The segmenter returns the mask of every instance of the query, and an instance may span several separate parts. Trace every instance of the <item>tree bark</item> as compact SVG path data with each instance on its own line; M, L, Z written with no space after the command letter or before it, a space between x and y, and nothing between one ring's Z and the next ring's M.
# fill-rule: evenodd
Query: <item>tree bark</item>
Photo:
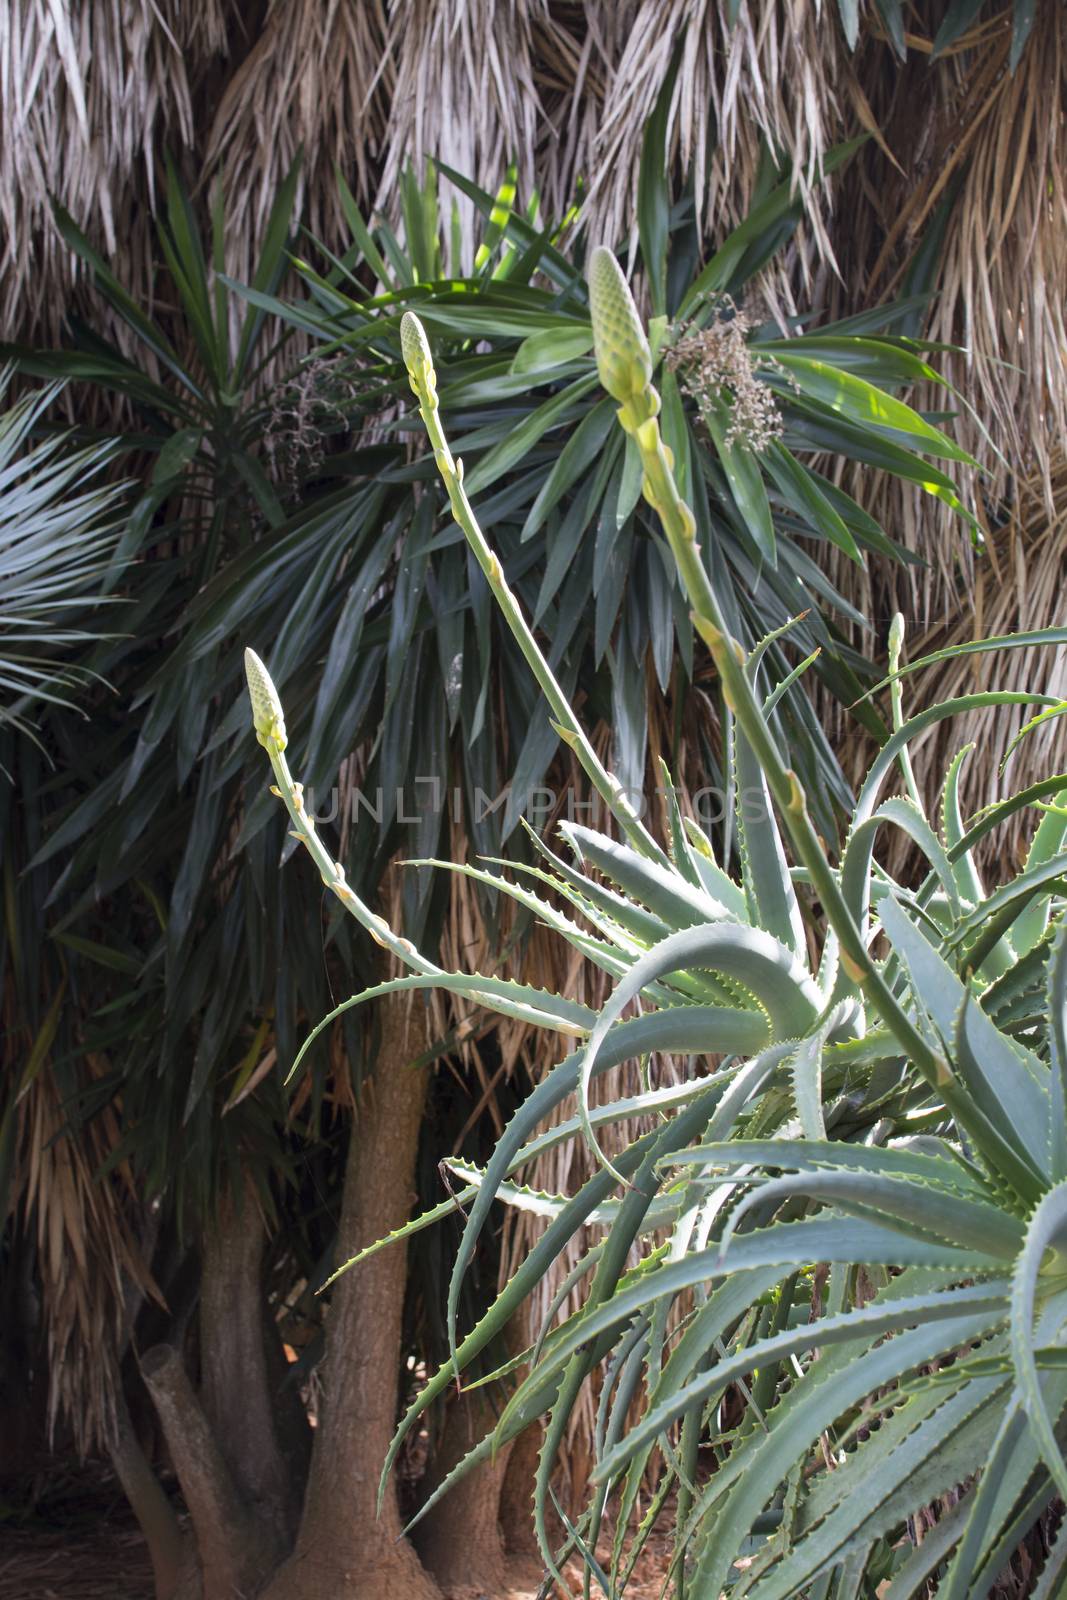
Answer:
M376 1507L379 1474L396 1424L398 1357L406 1276L406 1250L398 1245L381 1252L337 1280L327 1320L324 1407L315 1438L307 1493L296 1548L264 1591L263 1600L439 1600L439 1592L402 1534L394 1484L388 1484L380 1519ZM428 1072L408 1065L426 1046L428 1035L424 1009L418 999L392 995L379 1003L380 1043L374 1070L360 1098L348 1154L336 1260L340 1264L408 1219L413 1199L413 1178Z
M179 1350L169 1345L157 1345L141 1356L141 1372L158 1411L168 1447L193 1524L202 1579L203 1600L234 1600L235 1596L253 1596L281 1556L285 1547L268 1521L254 1515L240 1495L186 1373Z
M506 1549L510 1555L540 1556L534 1527L533 1502L536 1474L544 1427L539 1421L530 1425L513 1443L500 1496L499 1518Z
M299 1503L299 1464L286 1461L280 1441L276 1400L267 1361L263 1267L266 1229L253 1182L246 1178L243 1194L222 1196L214 1223L205 1238L200 1308L201 1400L229 1472L252 1511L293 1539Z
M512 1446L506 1445L494 1460L478 1465L435 1505L414 1531L414 1541L420 1557L446 1593L455 1588L470 1588L494 1598L503 1591L505 1576L505 1551L498 1509ZM441 1446L434 1454L432 1478L427 1491L432 1492L487 1433L496 1420L482 1390L455 1395L449 1404Z
M183 1534L176 1514L138 1441L120 1386L117 1399L118 1413L115 1436L109 1448L110 1459L146 1541L153 1569L156 1600L199 1600L201 1593L200 1575L192 1543Z

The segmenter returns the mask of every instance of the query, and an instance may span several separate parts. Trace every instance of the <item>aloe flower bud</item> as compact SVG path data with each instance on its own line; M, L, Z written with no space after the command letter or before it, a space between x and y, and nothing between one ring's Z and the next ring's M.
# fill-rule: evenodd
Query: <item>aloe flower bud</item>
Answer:
M649 345L629 287L612 252L603 246L593 251L588 276L595 353L601 383L610 395L622 404L642 393L652 382L652 361Z
M265 747L272 743L279 752L285 749L287 741L283 710L277 691L262 661L254 651L246 648L244 655L245 669L253 715L253 722L258 741Z
M425 331L419 318L413 312L406 312L402 318L400 328L402 353L413 391L419 396L429 381L432 386L433 374L432 356Z

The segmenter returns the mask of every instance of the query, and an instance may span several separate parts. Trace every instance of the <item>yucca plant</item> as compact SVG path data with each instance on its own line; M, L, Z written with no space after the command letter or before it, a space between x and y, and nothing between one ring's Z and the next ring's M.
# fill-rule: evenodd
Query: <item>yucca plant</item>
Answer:
M579 870L551 856L545 878L584 922L581 927L526 883L506 887L619 981L599 1015L502 979L440 974L354 900L308 823L284 761L284 723L260 663L250 663L257 724L299 835L317 857L324 883L417 974L389 985L402 990L435 983L582 1039L518 1112L484 1172L468 1172L470 1211L449 1297L451 1356L404 1419L393 1452L433 1398L461 1374L583 1226L599 1230L564 1287L588 1283L582 1307L500 1372L501 1419L455 1477L541 1416L547 1419L534 1511L547 1569L561 1583L563 1556L579 1552L589 1586L621 1595L638 1551L673 1489L675 1593L857 1596L892 1578L894 1593L985 1594L1015 1547L1067 1484L1057 1431L1067 1396L1060 1351L1067 1301L1060 1251L1067 1163L1064 1139L1065 947L1058 894L1067 871L1067 812L1051 803L1023 871L986 892L971 850L997 823L1067 787L1060 773L965 825L957 803L960 755L946 777L939 827L919 807L908 745L931 725L981 704L1058 703L1041 695L969 695L903 720L898 675L892 685L894 731L863 785L842 859L834 868L808 819L803 789L780 755L756 684L758 661L730 637L661 437L651 351L614 258L599 251L592 261L591 296L599 374L640 457L644 494L655 508L736 720L736 784L742 870L735 880L715 861L706 838L674 810L670 851L656 844L597 761L522 616L472 510L440 422L433 365L420 324L404 319L404 357L454 513L567 738L613 811L625 841L570 827ZM494 1198L540 1209L549 1226L486 1316L462 1339L456 1325L457 1289ZM568 1416L583 1386L602 1365L594 1498L556 1550L549 1538L552 1469ZM582 1139L597 1164L575 1195L530 1195L514 1177L546 1144ZM670 1052L688 1059L684 1079L594 1107L589 1085L611 1065ZM876 835L885 826L903 827L929 861L928 876L910 887L895 883L875 862ZM598 1552L599 1527L612 1490L617 1533L609 1556ZM576 1114L538 1136L538 1125L571 1095ZM1064 1558L1058 1551L1040 1581L1049 1595ZM920 1544L905 1537L918 1514L932 1527ZM899 768L906 795L883 797L888 778ZM632 1540L633 1515L647 1486L652 1494ZM651 1122L635 1139L624 1130L640 1116Z
M590 692L611 707L617 774L629 788L643 784L649 731L647 696L672 688L676 720L701 699L702 683L692 687L693 631L652 509L642 500L638 451L613 425L611 401L597 390L582 241L540 213L537 195L522 204L513 167L494 196L441 164L421 185L410 171L402 185L407 251L382 219L367 223L348 190L342 190L353 239L343 256L328 255L320 271L299 260L305 294L288 300L244 290L255 304L319 339L319 355L391 399L405 387L398 337L402 314L411 306L437 338L435 357L442 410L467 463L470 491L484 496L483 522L563 677L578 657L591 655ZM703 259L691 183L673 198L667 171L666 134L672 76L645 130L637 208L640 255L664 402L663 428L703 536L713 550L717 583L732 631L749 649L768 634L768 670L784 679L790 667L776 630L793 617L793 638L827 688L876 740L885 736L883 721L861 692L876 676L862 649L865 621L827 576L837 551L862 570L871 555L909 559L836 480L845 462L915 484L962 513L949 471L969 459L948 434L898 398L902 389L937 379L923 346L904 332L929 288L930 261L924 255L896 302L830 326L814 307L792 320L756 311L764 272L787 252L808 215L795 173L768 152L749 215ZM838 763L807 696L789 685L770 714L779 739L809 786L819 828L831 837L850 797ZM483 232L471 273L448 276L443 266L448 228L438 197L439 178L458 187L480 216ZM505 831L516 829L523 800L541 780L554 739L538 707L516 758ZM434 583L444 597L466 593L467 551L453 543L437 552ZM830 150L817 173L828 184L863 143L855 140ZM449 644L459 627L442 605L439 625ZM701 753L708 769L717 757L711 744Z

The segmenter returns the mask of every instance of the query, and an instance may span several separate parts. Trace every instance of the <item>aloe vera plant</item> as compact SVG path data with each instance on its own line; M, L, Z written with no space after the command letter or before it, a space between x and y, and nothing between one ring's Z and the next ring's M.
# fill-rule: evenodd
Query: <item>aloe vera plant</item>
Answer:
M712 654L735 720L734 799L741 846L737 878L715 860L707 836L672 803L669 848L662 848L624 802L558 687L480 529L440 423L432 358L420 324L403 321L404 358L453 511L567 738L615 817L624 841L569 824L561 829L575 864L543 847L544 864L510 881L486 866L460 868L514 896L616 982L600 1012L501 978L439 973L346 896L326 856L323 879L415 972L370 992L438 985L578 1040L511 1120L484 1171L454 1163L469 1208L448 1299L450 1357L403 1418L385 1471L429 1404L469 1368L575 1238L587 1241L535 1345L487 1379L500 1393L500 1420L439 1491L538 1418L546 1419L534 1514L547 1572L565 1589L564 1558L581 1557L585 1592L622 1595L650 1528L669 1511L675 1543L670 1581L677 1596L832 1597L928 1594L976 1600L1067 1485L1062 1435L1067 1396L1067 935L1063 930L1067 774L1058 774L966 822L958 804L962 751L945 776L939 816L928 818L918 801L908 748L933 724L981 705L1057 706L1052 698L988 690L905 716L898 672L891 695L894 730L862 785L841 859L832 863L809 819L803 787L778 751L760 678L761 648L744 653L730 634L659 426L653 354L615 259L599 251L591 263L590 294L598 373L640 458L644 494L658 514L698 629ZM460 1334L458 1291L495 1199L539 1211L545 1232L479 1323ZM558 1547L550 1531L553 1465L578 1396L600 1372L592 1494ZM1045 807L1025 866L1004 885L985 886L973 850L999 823L1032 804ZM250 672L258 730L300 837L314 850L284 758L281 712L260 662ZM567 1139L585 1143L593 1172L571 1195L532 1194L519 1180L534 1156ZM875 859L880 829L903 829L927 863L924 877L896 883ZM594 1106L592 1080L631 1058L647 1064L641 1091ZM1036 1593L1059 1594L1067 1551L1061 1538L1049 1550ZM654 1063L667 1053L687 1062L681 1082L658 1082ZM581 1307L557 1324L554 1311L579 1287ZM611 1498L615 1535L605 1548L600 1527ZM541 1124L571 1101L574 1113L546 1130ZM907 1536L921 1514L927 1536Z

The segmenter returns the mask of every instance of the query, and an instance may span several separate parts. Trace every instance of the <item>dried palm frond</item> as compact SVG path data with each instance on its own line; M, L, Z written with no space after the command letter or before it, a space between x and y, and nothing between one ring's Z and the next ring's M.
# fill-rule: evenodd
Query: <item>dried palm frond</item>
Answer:
M50 224L53 197L83 223L112 256L121 240L134 277L149 290L152 276L143 211L154 205L157 158L163 146L192 147L197 132L194 98L199 69L227 47L225 0L202 0L194 7L177 0L119 0L107 6L90 0L11 0L0 9L0 109L5 133L0 148L0 320L12 334L55 333L74 277L73 261Z
M1031 36L1016 71L1010 72L1011 18L1008 10L968 31L944 58L929 61L930 37L915 36L908 64L900 69L875 45L868 45L858 66L893 160L878 153L844 178L843 207L853 225L838 240L845 285L835 295L840 310L899 294L906 266L943 207L950 204L928 337L961 346L963 354L944 356L940 367L974 411L961 407L955 432L980 462L981 474L968 485L981 522L1023 493L1039 481L1049 516L1055 511L1053 479L1059 443L1067 426L1067 291L1061 267L1067 250L1067 11L1058 4L1038 6ZM976 577L975 558L960 524L946 508L923 505L886 484L891 501L877 512L929 565L896 590L895 601L918 619L950 621ZM916 399L933 410L957 409L943 390ZM930 34L939 19L929 7Z
M547 17L547 0L462 0L462 4L443 6L432 0L395 0L390 9L386 59L394 73L377 200L378 208L395 213L399 178L409 161L420 167L427 156L436 157L492 191L497 187L509 160L518 164L521 189L528 195L536 183L536 156L544 141L545 128L535 80L533 19ZM474 217L469 202L460 195L456 200L464 235L464 256L469 259Z
M1034 467L1029 478L1017 481L1018 502L1010 518L987 536L988 557L975 570L973 605L910 641L912 657L977 638L1063 624L1064 552L1067 541L1067 458L1060 450L1048 471ZM1012 741L1038 708L1017 707L975 712L931 732L933 748L923 766L932 776L943 771L960 743L974 743L974 753L962 771L961 790L969 812L1025 787L1038 776L1067 770L1067 718L1053 717L1028 734L1005 762ZM951 659L910 680L906 689L913 706L990 688L1047 693L1067 699L1067 648L1044 647ZM1006 830L998 829L989 845L1011 865L1033 823L1022 812ZM1052 492L1052 515L1046 498ZM937 795L925 797L932 807Z
M109 1437L114 1425L115 1390L130 1288L159 1297L139 1249L135 1229L138 1203L128 1162L115 1163L110 1182L99 1182L98 1171L112 1159L121 1135L117 1110L110 1104L74 1130L55 1075L46 1065L38 1072L18 1105L13 1207L22 1211L35 1237L49 1368L49 1424L61 1416L68 1420L80 1455ZM103 1064L87 1057L86 1069L92 1083L104 1074Z
M589 224L598 238L626 238L633 228L642 130L653 110L676 51L679 60L668 120L668 146L680 170L692 170L698 222L716 237L743 219L764 154L768 148L791 170L810 203L811 228L817 256L832 263L834 254L826 218L827 191L816 184L821 159L850 119L851 64L833 20L808 0L744 0L732 24L726 0L632 0L616 9L615 37L623 47L614 59L597 128L589 148L590 172ZM586 12L603 12L590 4Z
M201 171L223 173L228 201L227 264L235 276L247 275L281 183L301 149L304 155L297 208L312 232L333 244L344 229L336 173L339 168L356 192L364 198L373 191L387 111L394 94L394 73L386 47L387 22L385 0L369 0L356 6L341 0L273 0L259 34L223 89L201 156Z

